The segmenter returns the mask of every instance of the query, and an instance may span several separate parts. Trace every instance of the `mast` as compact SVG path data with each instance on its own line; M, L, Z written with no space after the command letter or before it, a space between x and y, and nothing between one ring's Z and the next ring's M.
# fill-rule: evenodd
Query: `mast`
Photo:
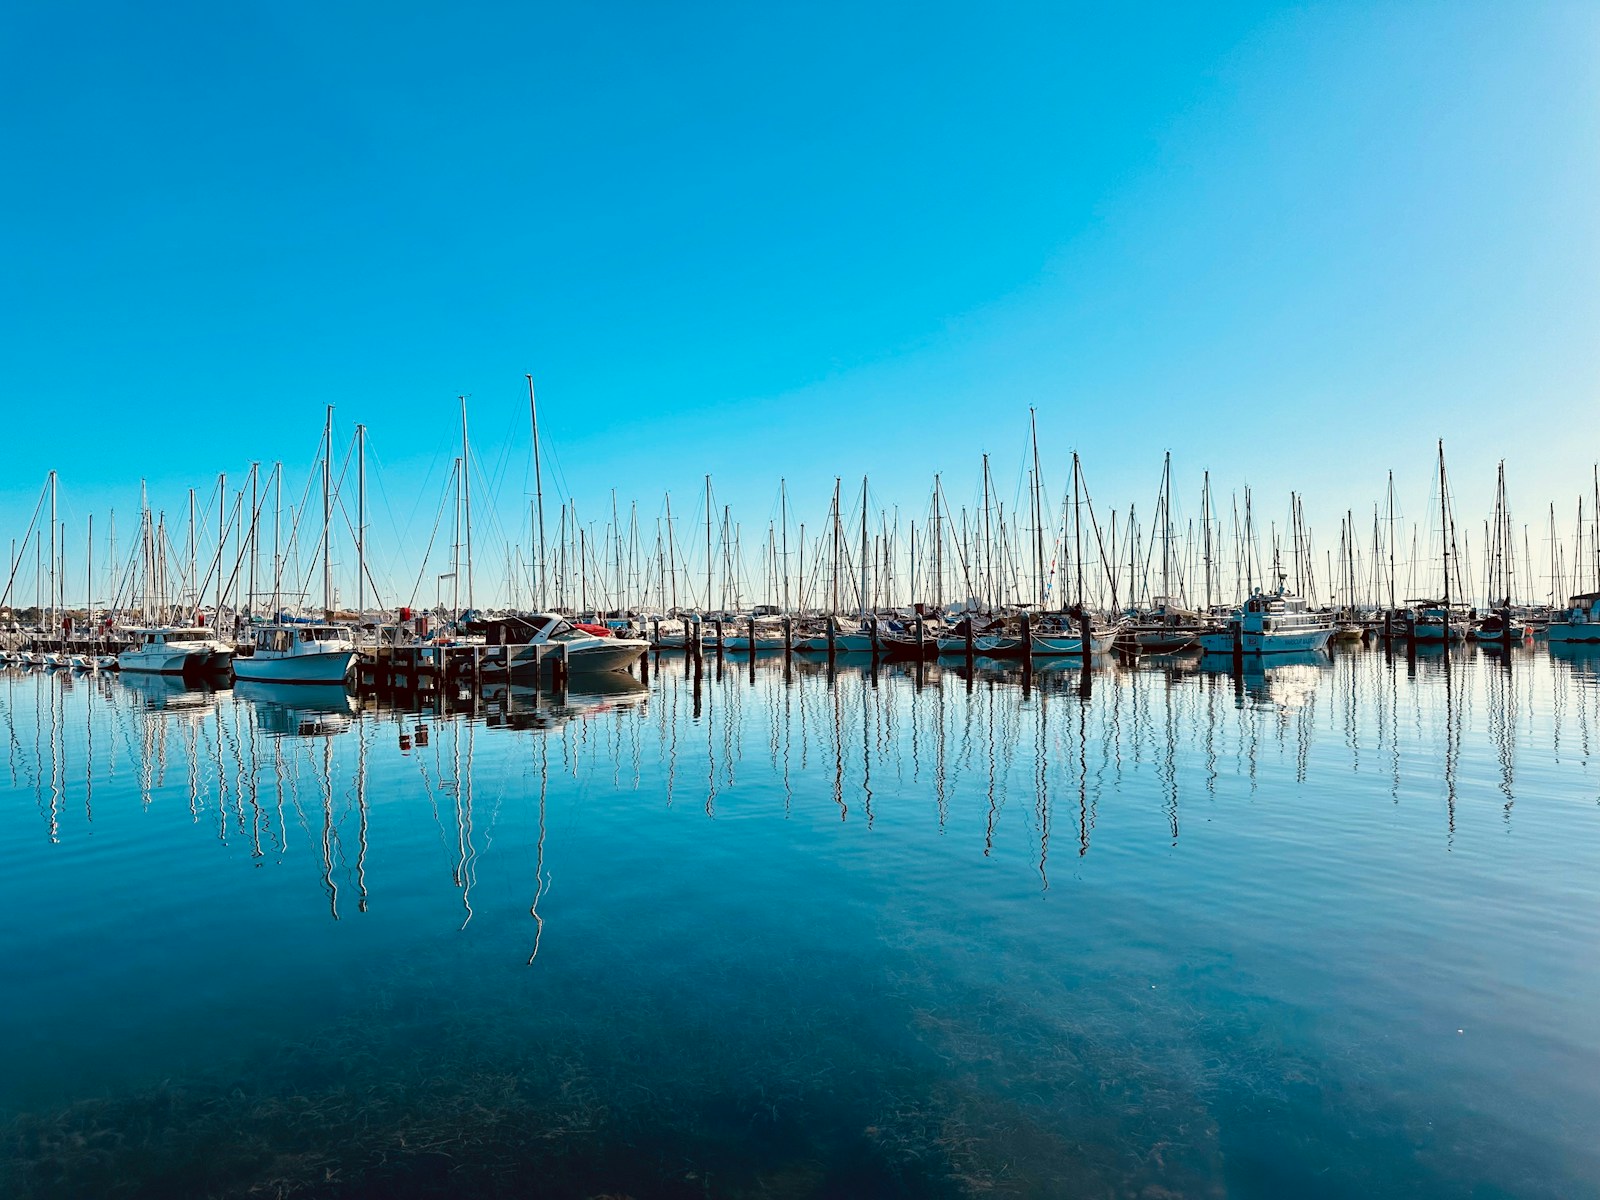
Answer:
M1203 474L1202 507L1202 518L1204 527L1203 548L1204 580L1204 600L1206 612L1210 611L1212 603L1212 539L1209 476L1208 468Z
M1393 473L1391 469L1388 473L1388 540L1389 576L1388 580L1389 606L1391 613L1395 608L1395 594L1396 572L1395 566L1394 495Z
M281 620L281 576L282 572L281 551L281 507L282 485L282 463L275 463L274 477L275 481L273 561L274 565L273 586L274 599L273 622Z
M1450 533L1448 525L1445 466L1441 437L1438 442L1439 456L1439 483L1441 518L1441 538L1443 549L1442 563L1444 574L1444 638L1447 645L1449 641L1449 625L1451 601L1450 582Z
M1348 586L1346 600L1347 607L1353 613L1356 607L1355 590L1355 541L1356 535L1353 520L1353 510L1347 509L1347 546L1346 544Z
M226 524L226 503L225 472L219 475L218 492L218 543L216 567L216 599L213 624L214 630L220 625L223 599L223 581L222 562L225 546Z
M1170 577L1171 538L1170 499L1170 450L1164 454L1161 513L1163 548L1163 604L1170 604L1172 600Z
M780 511L782 567L782 603L785 616L791 613L790 590L790 574L788 568L789 556L787 535L786 481L780 477Z
M471 505L470 500L470 459L465 396L460 396L462 431L462 490L464 505L466 561L467 605L468 610L474 609Z
M50 529L49 533L52 549L52 554L49 571L49 607L50 615L48 629L53 635L57 629L57 583L58 579L56 538L57 516L57 472L52 469L49 473L50 495Z
M837 616L839 609L839 576L841 541L840 493L841 479L836 477L833 501L832 542L833 559L832 578L832 615Z
M323 525L322 548L323 600L324 620L331 621L333 616L330 564L329 533L331 522L331 437L333 406L328 404L326 412L322 478L323 488Z
M984 564L983 578L985 595L984 600L985 606L992 609L994 599L991 518L989 458L986 452L982 457L983 483L983 530Z
M708 473L705 477L706 547L706 590L705 611L710 612L712 608L713 569L714 563L712 545L712 516L711 477Z
M257 597L257 572L259 553L259 463L251 463L252 514L249 538L250 548L248 595L246 606L246 613L253 618L255 614L255 604Z
M1073 451L1074 525L1076 576L1076 604L1081 610L1083 602L1083 567L1081 517L1082 488L1081 473L1081 465L1078 453Z
M622 551L622 536L618 511L616 490L613 486L611 490L612 511L612 535L614 576L616 583L616 591L612 602L619 608L625 608L626 606Z
M666 521L667 549L670 578L671 610L677 610L678 602L676 587L676 569L674 547L674 538L672 526L672 516L670 508L670 491L665 496L666 510Z
M532 376L529 372L526 376L528 386L533 443L532 447L535 477L535 509L538 558L536 575L538 591L537 606L548 606L547 579L546 537L542 490L542 471L534 385ZM670 521L669 517L669 541L670 545Z
M1032 476L1033 488L1032 501L1035 539L1035 567L1036 587L1039 609L1043 611L1046 604L1044 572L1043 532L1042 527L1042 508L1040 496L1041 482L1036 423L1036 410L1030 405L1030 430L1032 446Z
M359 627L364 612L366 576L364 554L365 509L365 479L364 456L366 426L359 423L356 428L358 454L356 547L358 564L357 577L357 622Z
M868 554L868 514L867 510L868 502L867 477L863 476L860 569L859 571L860 585L858 600L861 618L865 619L867 602Z
M933 546L934 566L934 603L937 610L943 612L942 598L943 574L942 561L942 536L941 513L942 501L940 476L936 473L934 484Z
M86 558L86 605L88 632L92 638L94 631L93 565L93 517L91 512L87 519Z

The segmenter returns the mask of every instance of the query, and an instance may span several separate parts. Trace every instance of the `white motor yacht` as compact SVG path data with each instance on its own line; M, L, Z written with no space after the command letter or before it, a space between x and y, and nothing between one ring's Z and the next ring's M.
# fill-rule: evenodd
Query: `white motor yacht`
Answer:
M625 671L649 650L649 640L597 635L578 628L565 616L555 613L540 613L505 621L505 633L509 656L508 670L514 675L522 675L554 661L554 656L542 648L565 644L569 674Z
M353 666L357 653L350 629L335 625L320 624L273 623L253 630L252 653L234 658L234 672L238 679L252 682L322 684L343 683Z
M1203 632L1199 639L1203 652L1214 654L1231 654L1237 644L1245 655L1300 653L1324 650L1333 633L1334 623L1331 614L1309 610L1305 598L1287 594L1281 576L1278 588L1273 593L1264 593L1259 587L1229 618L1224 628Z
M211 630L201 627L152 627L127 630L132 646L117 655L118 666L123 671L175 675L188 674L192 675L225 671L232 663L233 649L213 638Z

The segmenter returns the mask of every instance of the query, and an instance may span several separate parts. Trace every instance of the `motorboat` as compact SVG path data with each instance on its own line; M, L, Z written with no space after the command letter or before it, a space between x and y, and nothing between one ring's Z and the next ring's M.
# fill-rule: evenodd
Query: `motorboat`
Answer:
M647 639L596 635L579 628L565 616L557 613L537 613L494 622L489 644L506 646L507 669L512 676L528 674L556 660L550 648L563 646L568 674L626 671L650 649Z
M195 675L221 672L228 669L233 659L232 648L216 640L209 629L202 627L146 627L127 630L132 645L117 655L117 664L122 671L175 675Z
M1600 591L1570 596L1566 611L1552 614L1546 634L1549 643L1600 643Z
M240 680L264 683L333 684L344 682L353 666L357 652L351 631L345 627L331 624L282 622L260 626L253 630L251 653L235 657L233 664L235 676Z
M1285 577L1280 575L1279 587L1270 593L1256 589L1228 620L1223 629L1203 631L1199 640L1203 651L1210 654L1230 654L1237 648L1245 655L1300 653L1324 650L1333 634L1334 622L1330 614L1311 610L1305 598L1287 593L1284 586Z

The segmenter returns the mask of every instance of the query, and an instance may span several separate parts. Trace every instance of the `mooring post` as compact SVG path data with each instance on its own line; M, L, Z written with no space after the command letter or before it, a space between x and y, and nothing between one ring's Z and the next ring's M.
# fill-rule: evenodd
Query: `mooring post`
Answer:
M827 656L830 662L834 660L837 650L837 616L830 613L827 623Z
M752 662L752 664L756 653L756 625L753 613L748 620L749 652Z
M925 661L925 623L923 618L919 613L915 622L915 639L917 658L919 662Z
M964 640L965 656L969 672L972 668L975 651L974 637L973 614L969 612L964 621Z
M878 617L875 612L870 618L868 629L871 651L875 658L880 652L881 646L879 638L879 626Z
M715 651L719 664L723 658L724 648L724 619L721 617L717 617L714 623L715 627L716 647Z
M1505 647L1508 652L1513 643L1511 610L1508 606L1498 610L1502 621L1502 627L1501 636Z
M783 648L785 657L788 658L792 652L792 618L786 615L782 618Z
M1027 678L1031 673L1033 664L1031 622L1031 614L1025 609L1021 615L1020 621L1021 629L1021 640L1025 686Z

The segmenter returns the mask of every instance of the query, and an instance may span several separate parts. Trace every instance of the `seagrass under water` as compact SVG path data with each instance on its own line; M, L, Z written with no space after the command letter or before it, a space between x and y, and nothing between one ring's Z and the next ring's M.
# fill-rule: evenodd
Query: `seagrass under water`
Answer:
M0 1025L6 1036L0 1188L7 1196L1600 1196L1600 765L1600 655L1539 650L1391 659L1367 649L1232 676L1191 660L1017 674L994 665L966 671L732 660L697 680L668 658L649 681L555 699L521 691L468 716L360 710L340 692L240 687L218 693L132 679L0 673Z

